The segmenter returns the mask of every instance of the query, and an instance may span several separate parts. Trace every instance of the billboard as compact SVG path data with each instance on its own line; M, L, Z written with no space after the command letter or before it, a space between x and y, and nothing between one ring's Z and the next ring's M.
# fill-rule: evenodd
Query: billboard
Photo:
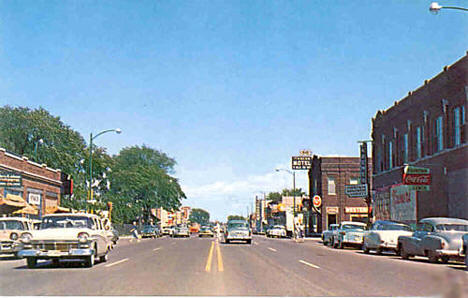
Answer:
M400 184L391 187L390 195L391 203L391 208L390 214L392 220L408 222L415 222L417 219L417 214L416 208L417 200L416 191L410 189L407 185Z

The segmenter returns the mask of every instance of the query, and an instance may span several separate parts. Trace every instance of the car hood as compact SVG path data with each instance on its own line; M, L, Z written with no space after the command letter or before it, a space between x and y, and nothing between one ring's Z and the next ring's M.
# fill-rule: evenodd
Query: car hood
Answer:
M28 231L32 234L32 240L76 240L79 233L84 232L88 233L91 236L95 231L90 229L84 228L53 228L47 229L32 231Z
M14 232L18 234L19 237L23 232L27 232L26 231L20 230L0 230L0 240L4 241L7 240L11 240L10 238L10 234Z

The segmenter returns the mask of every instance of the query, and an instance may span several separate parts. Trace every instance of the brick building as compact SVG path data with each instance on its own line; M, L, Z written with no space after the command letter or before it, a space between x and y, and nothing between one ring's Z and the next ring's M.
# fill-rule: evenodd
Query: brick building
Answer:
M444 67L443 71L433 78L425 81L423 85L416 90L411 92L404 98L385 111L379 111L372 120L374 207L374 215L376 219L389 219L413 222L425 217L436 216L458 217L468 219L468 154L466 142L466 116L465 112L468 99L468 56L465 56L452 65ZM429 191L415 191L402 184L402 171L405 164L430 169L432 184Z
M320 157L313 155L312 164L309 174L310 187L309 191L312 195L310 196L319 195L322 199L322 204L319 214L315 213L310 213L309 222L317 225L317 232L321 232L329 227L330 224L340 223L343 221L354 221L367 222L368 208L364 198L350 198L345 193L345 185L356 184L360 184L360 157ZM371 167L369 166L368 173L370 176ZM369 157L368 165L371 165L371 161ZM316 231L305 231L311 233Z
M48 168L46 164L40 164L30 161L26 156L18 156L8 152L4 149L0 147L0 172L4 175L12 174L21 176L21 186L15 187L4 187L0 186L0 194L4 197L19 196L30 205L35 207L39 211L37 216L48 213L54 213L60 204L60 199L62 187L62 174L60 170Z

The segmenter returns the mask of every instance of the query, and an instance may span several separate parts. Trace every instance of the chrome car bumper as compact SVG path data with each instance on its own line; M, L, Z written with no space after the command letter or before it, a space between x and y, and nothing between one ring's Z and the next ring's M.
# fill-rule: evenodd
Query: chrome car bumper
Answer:
M26 258L27 257L50 258L55 258L59 257L66 258L81 257L94 255L95 253L94 249L72 249L68 251L44 251L32 249L25 249L27 250L23 250L19 251L18 256Z
M20 251L22 247L19 243L11 242L0 242L0 254L7 253L14 253Z
M445 250L441 249L439 250L435 250L435 253L439 256L446 256L461 257L463 256L461 250Z

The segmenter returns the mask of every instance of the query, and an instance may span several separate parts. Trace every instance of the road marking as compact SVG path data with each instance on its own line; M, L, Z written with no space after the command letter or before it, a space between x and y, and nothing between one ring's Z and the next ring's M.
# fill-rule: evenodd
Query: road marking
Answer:
M220 247L218 242L216 242L217 251L218 263L218 272L223 272L224 270L223 262L221 252Z
M260 245L256 242L254 242L254 245Z
M153 249L153 251L156 251L161 249L161 247L160 247Z
M268 247L269 250L276 252L277 250L273 248Z
M213 253L214 247L214 241L212 241L208 257L207 262L205 267L205 271L210 272L211 270L211 266Z
M109 267L125 262L129 260L130 259L126 258L119 261L117 261L113 263L105 265L105 267Z
M299 262L314 268L319 269L320 269L320 267L316 265L312 264L302 260L299 260Z

